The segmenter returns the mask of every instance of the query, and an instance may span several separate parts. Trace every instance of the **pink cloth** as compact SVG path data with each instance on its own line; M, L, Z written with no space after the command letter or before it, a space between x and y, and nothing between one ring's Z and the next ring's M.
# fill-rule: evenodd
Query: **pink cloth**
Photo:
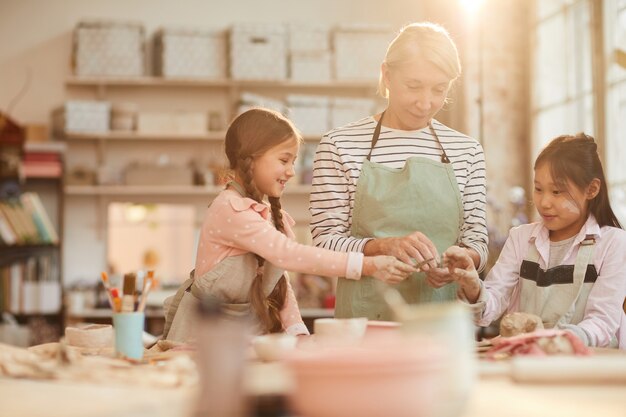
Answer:
M569 346L575 355L591 355L592 351L586 347L582 341L572 333L564 330L547 329L544 329L533 332L510 337L502 337L496 338L491 341L493 347L486 352L486 357L492 359L498 358L499 355L516 356L522 355L529 356L546 356L552 353L546 351L542 344L549 339L553 339L557 337L564 337L569 342ZM561 353L567 352L556 352L556 354Z
M284 234L277 230L271 222L271 212L269 206L241 196L237 191L227 189L220 193L206 211L201 230L196 259L196 276L200 276L210 270L227 257L240 255L250 252L257 254L278 267L287 270L329 276L345 276L351 278L360 278L363 255L356 253L337 252L300 244L296 242L292 227L296 222L283 210ZM300 329L304 326L293 290L288 280L287 300L280 315L284 327L287 331L295 325Z
M593 262L598 273L598 277L588 297L583 320L578 323L572 323L572 330L576 332L583 331L588 339L589 346L608 347L616 331L620 349L626 349L626 318L622 306L626 293L626 231L617 228L606 226L601 228L591 214L574 240L572 246L565 255L562 264L574 264L579 247L586 235L593 235L596 240ZM478 325L486 326L506 312L519 312L519 272L522 262L527 256L529 245L535 244L540 255L539 266L545 271L549 257L550 242L548 229L544 227L543 222L520 226L512 229L496 264L485 279L478 302L485 302L485 309Z

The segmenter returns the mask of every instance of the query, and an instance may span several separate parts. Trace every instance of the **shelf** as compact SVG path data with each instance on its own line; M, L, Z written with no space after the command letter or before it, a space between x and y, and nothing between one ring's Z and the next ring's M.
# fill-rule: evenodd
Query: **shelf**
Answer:
M30 257L34 255L48 252L53 250L57 250L61 247L57 244L29 244L27 245L0 246L0 265L7 265L21 260L22 259Z
M185 186L181 185L163 186L156 185L152 186L107 185L97 186L65 186L65 194L77 196L206 196L217 195L224 188L220 186ZM288 185L285 192L286 195L308 195L310 192L310 185Z
M86 308L79 311L68 311L66 315L69 319L78 320L93 319L112 318L112 310L107 308ZM323 318L334 317L334 309L314 308L302 308L301 313L302 317L306 319ZM163 308L159 306L157 307L146 307L145 312L145 316L149 318L164 318Z
M24 150L27 152L43 152L50 153L65 154L67 146L64 142L57 141L37 142L28 142L28 141L24 143Z
M127 132L119 131L114 131L106 133L64 133L64 139L72 141L93 141L97 140L118 141L223 141L226 132L213 132L205 134L190 135L174 134L158 134L140 133L131 131Z
M377 89L377 80L359 81L339 81L317 82L307 82L287 80L282 81L262 80L205 79L171 79L151 76L135 77L89 77L71 76L66 79L66 85L76 87L196 87L219 88L276 88L291 89L302 88L325 89Z
M110 308L86 308L76 311L67 311L66 316L69 320L80 321L87 319L101 319L112 318L113 313ZM146 318L164 318L164 314L162 308L150 308L146 307L144 314Z
M64 138L69 141L121 141L177 141L200 142L219 142L223 141L226 133L225 131L215 132L210 132L206 134L187 135L179 134L160 134L142 133L131 131L126 132L120 131L112 131L105 133L65 133ZM320 141L321 135L308 135L304 136L304 141Z

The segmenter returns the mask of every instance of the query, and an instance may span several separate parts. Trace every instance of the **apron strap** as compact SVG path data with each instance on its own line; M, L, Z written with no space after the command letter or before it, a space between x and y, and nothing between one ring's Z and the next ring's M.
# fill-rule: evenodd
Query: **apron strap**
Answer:
M242 197L246 197L246 195L247 195L245 190L240 184L235 181L229 181L226 185L226 187L230 187L229 186L236 190Z
M166 312L164 330L163 329L162 339L166 340L173 321L181 301L185 293L192 285L194 281L193 275L195 270L191 272L190 277L179 287Z
M595 248L595 238L591 235L587 235L585 239L581 242L574 266L573 278L574 294L574 298L569 309L557 322L555 327L569 323L571 318L575 311L577 301L580 296L583 286L588 265L589 265L592 260Z
M378 142L382 125L382 121L385 113L385 111L383 111L378 121L372 138L372 142L369 153L366 157L367 160L370 161L373 150L377 143ZM451 163L439 139L437 134L432 125L430 121L428 125L430 130L442 152L441 159L441 163Z
M382 125L382 121L385 113L385 111L383 111L376 126L374 133L373 132L372 142L369 153L366 157L367 160L370 161L372 152L377 143L379 138Z
M534 244L529 245L529 249L527 254L526 259L527 260L531 262L538 263L540 255L536 247L536 243L532 243Z
M444 163L450 163L450 161L445 151L445 150L440 141L437 134L432 125L432 121L430 122L429 123L429 128L431 132L431 133L434 137L442 152L441 158L441 162Z

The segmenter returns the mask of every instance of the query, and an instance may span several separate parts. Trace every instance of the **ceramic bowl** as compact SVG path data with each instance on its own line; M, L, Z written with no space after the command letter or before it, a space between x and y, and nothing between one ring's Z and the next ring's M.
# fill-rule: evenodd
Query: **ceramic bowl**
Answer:
M398 333L400 328L400 323L396 322L388 321L379 321L371 320L367 322L365 334L365 338L368 339L383 337L390 335L394 335Z
M367 318L351 318L347 319L329 318L321 318L314 320L314 333L315 341L323 345L351 345L358 344L363 338L365 334L367 326Z
M252 345L258 359L265 361L278 361L283 359L287 354L295 349L297 340L298 337L282 333L274 333L255 337L252 341Z
M343 417L348 416L371 417L389 416L400 417L423 417L435 415L436 403L445 400L436 395L442 391L437 389L441 381L442 370L446 366L438 348L425 344L417 348L402 341L396 342L385 336L385 343L369 343L358 346L310 351L297 351L285 361L294 382L294 388L290 396L291 405L296 414L311 417Z

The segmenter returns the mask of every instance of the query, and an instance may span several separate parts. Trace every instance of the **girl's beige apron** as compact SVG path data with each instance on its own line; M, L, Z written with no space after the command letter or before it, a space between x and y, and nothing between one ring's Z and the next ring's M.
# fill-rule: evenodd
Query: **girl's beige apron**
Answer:
M251 284L256 275L258 262L255 255L251 253L227 257L214 268L199 277L194 277L195 270L191 272L190 277L179 288L176 294L165 301L165 323L163 339L182 342L187 342L196 338L194 326L196 310L199 302L202 298L211 296L223 301L223 309L226 314L235 317L246 318L250 320L256 333L263 333L260 323L250 304L249 293ZM267 261L264 266L263 285L264 293L267 298L285 272Z
M190 278L181 285L175 295L165 300L165 325L162 339L175 341L186 342L196 338L194 326L194 319L199 300L208 297L214 297L221 301L225 313L233 317L246 318L252 323L254 333L264 333L259 320L251 306L249 295L251 285L257 273L258 261L254 253L247 253L242 255L227 257L219 263L211 270L199 277L195 277L195 270L190 273ZM263 290L266 297L270 295L285 271L266 261L263 268ZM245 195L245 191L236 183L232 182L227 185L236 189L241 195Z
M534 243L530 244L527 256L520 268L520 302L519 311L534 314L541 318L545 328L559 328L580 323L584 317L588 297L597 278L597 272L593 263L593 257L595 246L595 239L591 236L587 236L580 244L572 272L568 269L572 267L564 264L544 271L540 269L538 261L540 255ZM617 334L612 337L609 347L618 347ZM543 278L547 275L551 277Z
M433 127L429 124L430 131L442 151L441 162L421 157L409 157L402 169L389 168L369 160L379 138L384 111L374 131L371 149L364 162L357 184L352 218L351 235L358 238L374 238L401 237L417 231L424 233L434 244L440 253L458 242L463 215L460 191L450 162ZM391 320L391 314L382 297L386 284L371 277L363 277L359 280L338 279L335 317L367 317L374 320ZM415 273L401 283L392 286L401 292L407 303L437 302L456 299L456 284L449 284L436 290L425 283L425 273Z
M595 244L594 238L589 236L580 243L573 270L573 279L563 280L571 282L555 282L559 279L550 279L544 284L541 276L548 274L555 274L561 272L565 266L558 266L547 271L539 269L539 253L534 243L530 243L528 254L520 269L520 311L537 315L542 319L545 328L559 327L566 324L576 324L582 321L588 297L596 279L585 279L586 276L595 274L595 267L592 262Z

